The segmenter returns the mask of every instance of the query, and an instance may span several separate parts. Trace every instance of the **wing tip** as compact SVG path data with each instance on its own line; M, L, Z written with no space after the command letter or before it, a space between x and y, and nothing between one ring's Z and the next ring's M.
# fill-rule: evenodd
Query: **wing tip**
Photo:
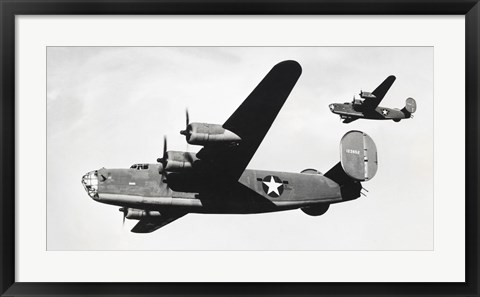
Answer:
M392 80L392 82L396 80L396 76L394 75L390 75L386 78L389 80Z
M287 60L280 62L273 67L276 68L283 68L287 71L294 73L298 73L298 77L302 72L302 68L300 64L297 61L293 60Z

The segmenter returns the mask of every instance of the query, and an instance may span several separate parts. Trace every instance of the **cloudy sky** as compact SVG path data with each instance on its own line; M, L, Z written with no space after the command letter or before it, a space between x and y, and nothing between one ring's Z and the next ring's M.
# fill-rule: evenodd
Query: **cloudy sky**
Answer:
M433 244L433 48L426 47L47 47L47 250L432 250ZM185 125L184 110L188 106L191 121L222 124L277 62L290 59L296 60L302 65L303 73L273 125L248 167L252 169L298 172L306 168L315 168L324 173L339 161L339 140L348 130L362 130L372 137L378 148L379 168L374 179L363 184L369 191L368 196L350 202L332 205L324 216L311 217L298 210L266 214L246 215L217 215L191 214L151 234L136 234L129 232L137 221L128 221L122 228L122 216L117 207L97 203L86 194L80 182L82 174L100 168L126 168L135 163L153 163L162 153L163 135L168 137L169 149L197 151L200 147L186 145L185 138L178 133ZM407 97L416 98L418 109L413 118L402 122L358 120L350 124L342 124L338 116L329 112L328 103L349 101L361 90L372 91L391 73L398 78L383 101L381 106L402 108Z

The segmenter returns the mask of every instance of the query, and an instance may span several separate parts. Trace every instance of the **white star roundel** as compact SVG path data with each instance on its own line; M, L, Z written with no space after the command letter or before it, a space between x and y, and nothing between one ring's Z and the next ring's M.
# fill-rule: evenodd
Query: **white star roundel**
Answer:
M388 115L389 111L387 109L383 109L382 112L383 115Z
M270 175L263 178L262 184L264 192L269 196L274 198L278 197L282 194L284 190L284 186L282 181L276 176L275 176Z

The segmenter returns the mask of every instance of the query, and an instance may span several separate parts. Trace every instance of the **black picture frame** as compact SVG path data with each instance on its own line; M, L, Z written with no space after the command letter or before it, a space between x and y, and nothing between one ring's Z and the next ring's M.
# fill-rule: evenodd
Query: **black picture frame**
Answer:
M478 242L479 238L478 175L478 138L480 129L478 119L480 113L478 101L480 92L479 81L480 9L479 0L421 0L417 1L403 0L312 0L308 1L280 0L237 1L231 0L185 0L181 1L155 0L92 1L88 0L0 0L1 26L0 49L1 53L0 68L1 116L0 127L2 140L1 145L0 205L1 209L0 228L0 291L2 296L44 296L63 295L104 296L108 295L143 296L149 295L172 296L200 295L281 296L313 295L318 296L340 295L391 296L397 295L468 296L478 296ZM362 14L403 15L434 14L465 15L466 65L466 153L466 181L466 220L465 283L25 283L15 282L15 15L121 15L184 14L280 14L300 15L313 14Z

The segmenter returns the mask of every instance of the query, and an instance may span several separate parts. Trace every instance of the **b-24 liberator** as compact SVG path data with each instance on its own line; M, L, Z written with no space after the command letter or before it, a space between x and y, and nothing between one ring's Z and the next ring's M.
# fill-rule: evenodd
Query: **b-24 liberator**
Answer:
M349 123L359 119L384 120L391 120L398 122L403 119L407 119L413 117L413 114L416 110L416 101L412 98L407 98L405 107L401 109L384 107L378 106L396 79L395 76L391 75L384 80L373 92L368 92L360 91L360 99L353 98L352 102L338 103L333 103L329 105L329 107L332 113L340 115L340 118L343 119L343 123Z
M314 169L307 169L299 173L277 172L273 171L245 169L258 148L301 74L301 67L296 61L285 61L275 65L260 83L223 125L202 123L189 123L188 112L186 127L181 133L189 144L203 146L198 153L167 150L166 138L164 141L163 156L157 159L157 163L147 164L136 164L126 169L111 169L103 168L89 172L83 176L82 183L89 196L95 201L120 207L124 219L139 220L131 231L137 233L147 233L152 232L189 213L218 214L253 214L298 209L309 215L316 216L324 214L332 204L353 200L361 196L363 188L361 182L371 180L377 171L377 153L375 144L369 136L359 131L350 131L343 136L340 143L340 161L324 174Z

